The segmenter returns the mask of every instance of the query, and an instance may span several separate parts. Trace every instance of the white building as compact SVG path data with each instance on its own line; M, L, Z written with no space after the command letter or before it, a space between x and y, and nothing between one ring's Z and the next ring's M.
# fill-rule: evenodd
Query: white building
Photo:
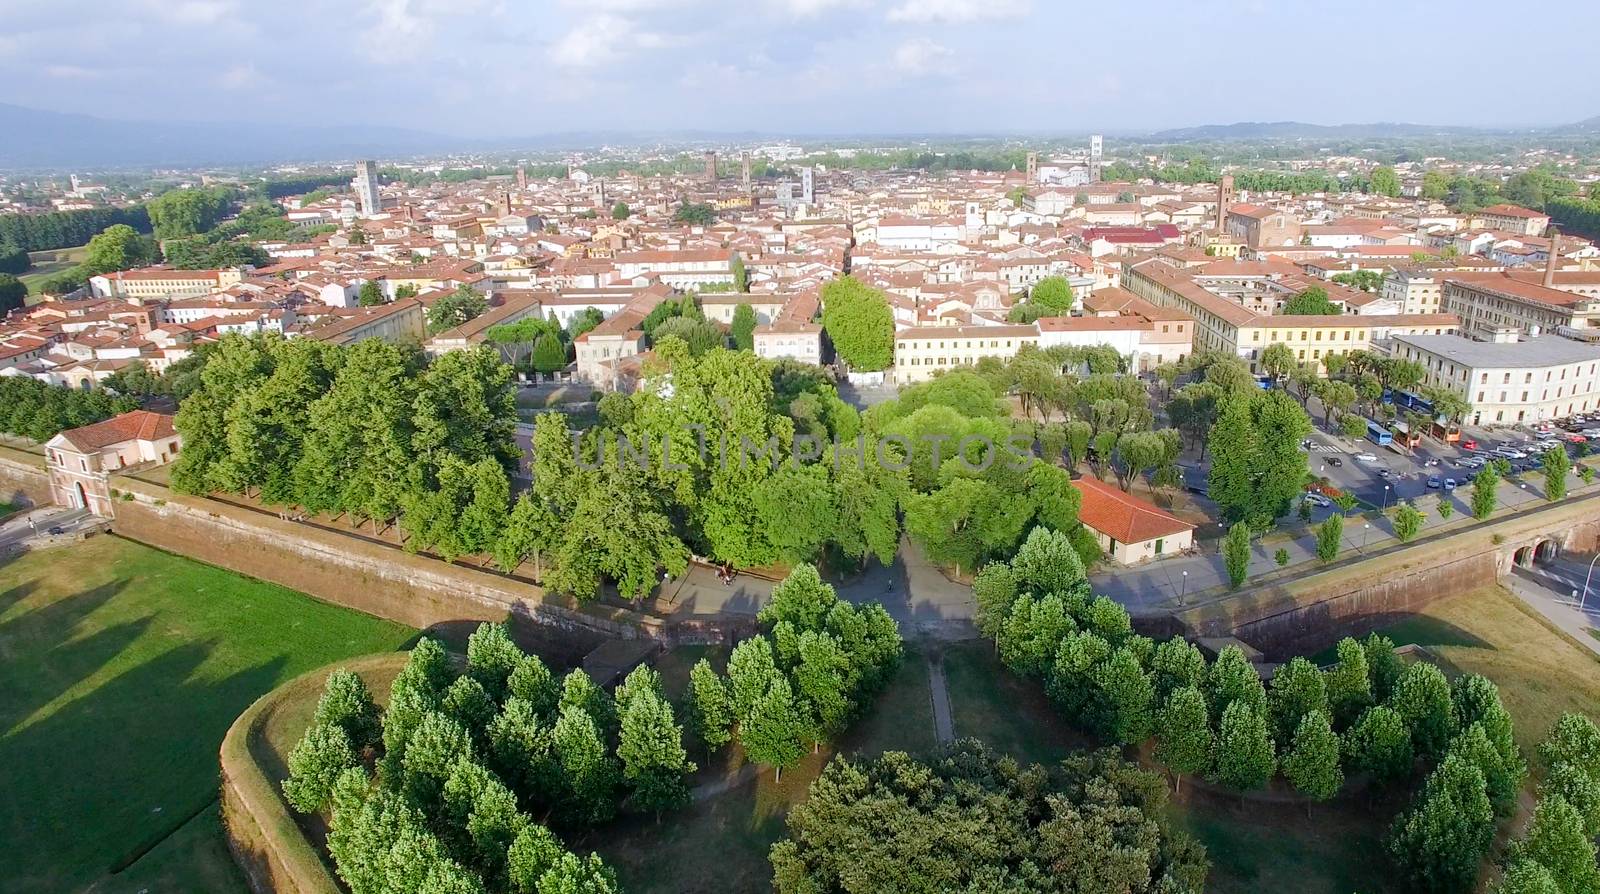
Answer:
M1464 396L1473 408L1467 420L1476 425L1515 424L1561 418L1600 407L1600 347L1551 335L1522 341L1481 342L1454 335L1395 335L1389 347L1390 356L1419 363L1425 370L1424 384L1449 389Z

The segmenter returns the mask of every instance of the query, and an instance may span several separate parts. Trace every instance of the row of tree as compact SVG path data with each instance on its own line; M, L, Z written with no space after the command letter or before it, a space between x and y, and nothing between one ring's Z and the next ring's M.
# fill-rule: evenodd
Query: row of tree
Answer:
M64 430L98 422L138 407L137 401L129 397L113 395L102 390L86 391L51 385L26 376L0 377L0 432L27 438L42 443Z
M95 234L115 225L127 225L140 232L150 233L151 221L145 206L140 205L123 208L100 208L15 215L0 215L0 244L11 244L25 251L48 251L85 245Z
M758 616L763 632L735 646L722 676L703 658L691 670L688 724L709 752L735 740L749 760L774 768L777 776L800 759L808 744L813 748L836 739L894 673L903 651L897 625L879 603L857 606L838 599L832 587L821 580L813 566L801 565L773 589L771 599Z
M310 727L291 753L284 795L302 813L332 810L327 844L340 876L356 894L392 891L407 878L429 891L547 894L569 891L615 892L615 877L594 855L582 859L568 852L537 815L564 832L578 832L610 820L621 807L656 815L688 803L687 776L694 771L657 673L645 666L633 671L611 696L578 669L558 681L537 657L524 654L499 625L483 625L471 636L464 675L433 639L421 640L392 686L387 710L379 713L360 676L342 670L331 675ZM365 768L369 756L376 762L376 778Z
M1562 894L1600 890L1600 870L1596 867L1595 837L1600 834L1600 729L1583 714L1570 713L1563 715L1538 751L1547 771L1538 791L1538 802L1526 832L1508 848L1504 874L1493 890L1498 894Z
M1279 770L1299 792L1317 801L1331 798L1344 784L1346 766L1382 782L1408 779L1417 759L1438 761L1458 733L1478 724L1502 760L1490 768L1513 795L1525 771L1511 736L1511 723L1491 682L1479 676L1462 677L1453 687L1432 664L1403 665L1389 640L1373 635L1363 644L1347 638L1338 645L1339 663L1324 673L1302 657L1281 666L1268 689L1239 648L1225 648L1209 665L1197 648L1178 637L1159 644L1135 634L1125 609L1105 598L1092 598L1082 568L1064 537L1037 528L1010 563L990 563L974 582L980 631L995 640L1001 659L1015 672L1044 680L1050 696L1065 715L1109 741L1130 746L1154 737L1156 758L1178 774L1204 775L1241 791L1265 786Z

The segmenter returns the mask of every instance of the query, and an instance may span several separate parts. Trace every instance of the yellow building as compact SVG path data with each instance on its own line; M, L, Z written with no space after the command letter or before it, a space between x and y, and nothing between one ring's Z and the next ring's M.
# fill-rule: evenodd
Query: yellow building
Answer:
M903 384L926 380L937 372L976 364L983 357L1011 358L1024 345L1038 345L1039 333L1035 326L1011 325L990 326L925 326L900 329L895 336L894 381Z
M1370 350L1375 343L1400 334L1455 334L1460 321L1453 314L1337 315L1268 315L1249 310L1200 286L1191 273L1153 259L1125 265L1122 288L1157 305L1177 310L1195 318L1194 350L1234 354L1247 362L1254 373L1259 371L1260 357L1272 344L1285 344L1299 362L1319 362L1328 355Z

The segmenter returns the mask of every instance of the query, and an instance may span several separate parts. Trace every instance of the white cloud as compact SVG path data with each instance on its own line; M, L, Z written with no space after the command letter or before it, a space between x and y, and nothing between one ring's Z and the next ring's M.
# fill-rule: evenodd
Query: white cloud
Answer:
M887 18L890 22L921 24L932 23L964 23L1015 18L1025 15L1031 11L1031 0L906 0L888 11Z
M556 65L571 68L592 68L619 59L629 50L659 48L667 43L660 34L641 30L629 20L615 15L601 14L583 21L558 40L552 50L551 59Z
M159 1L146 4L167 21L179 25L211 25L235 15L237 11L237 4L232 0L184 0L168 3Z
M225 89L234 90L244 89L263 83L264 79L253 63L245 63L232 66L225 70L218 80L218 84Z
M899 72L910 75L926 75L936 70L953 55L948 48L927 38L916 38L907 41L896 48L892 55L893 66Z
M91 80L105 77L106 71L92 69L74 65L55 64L44 67L44 71L49 77L66 80Z
M773 4L781 11L795 18L807 18L819 15L834 9L858 5L862 0L772 0Z

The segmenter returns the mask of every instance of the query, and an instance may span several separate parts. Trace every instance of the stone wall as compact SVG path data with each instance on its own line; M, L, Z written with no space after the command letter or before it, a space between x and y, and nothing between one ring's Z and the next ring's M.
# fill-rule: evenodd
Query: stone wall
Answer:
M416 555L356 535L323 529L228 503L179 495L161 485L127 476L113 476L112 488L123 496L114 503L113 532L133 540L311 594L319 599L420 628L513 617L552 627L625 638L669 639L674 633L664 621L649 615L552 596L536 586L501 574ZM712 638L716 632L697 629L684 634L697 639Z
M0 503L43 505L52 502L48 475L42 455L6 446L0 446Z
M1236 636L1276 660L1322 650L1346 635L1365 633L1399 617L1415 614L1437 599L1490 586L1510 570L1516 551L1552 540L1562 551L1591 551L1600 539L1600 494L1590 494L1462 530L1361 561L1342 563L1300 579L1251 587L1174 615L1190 637Z

